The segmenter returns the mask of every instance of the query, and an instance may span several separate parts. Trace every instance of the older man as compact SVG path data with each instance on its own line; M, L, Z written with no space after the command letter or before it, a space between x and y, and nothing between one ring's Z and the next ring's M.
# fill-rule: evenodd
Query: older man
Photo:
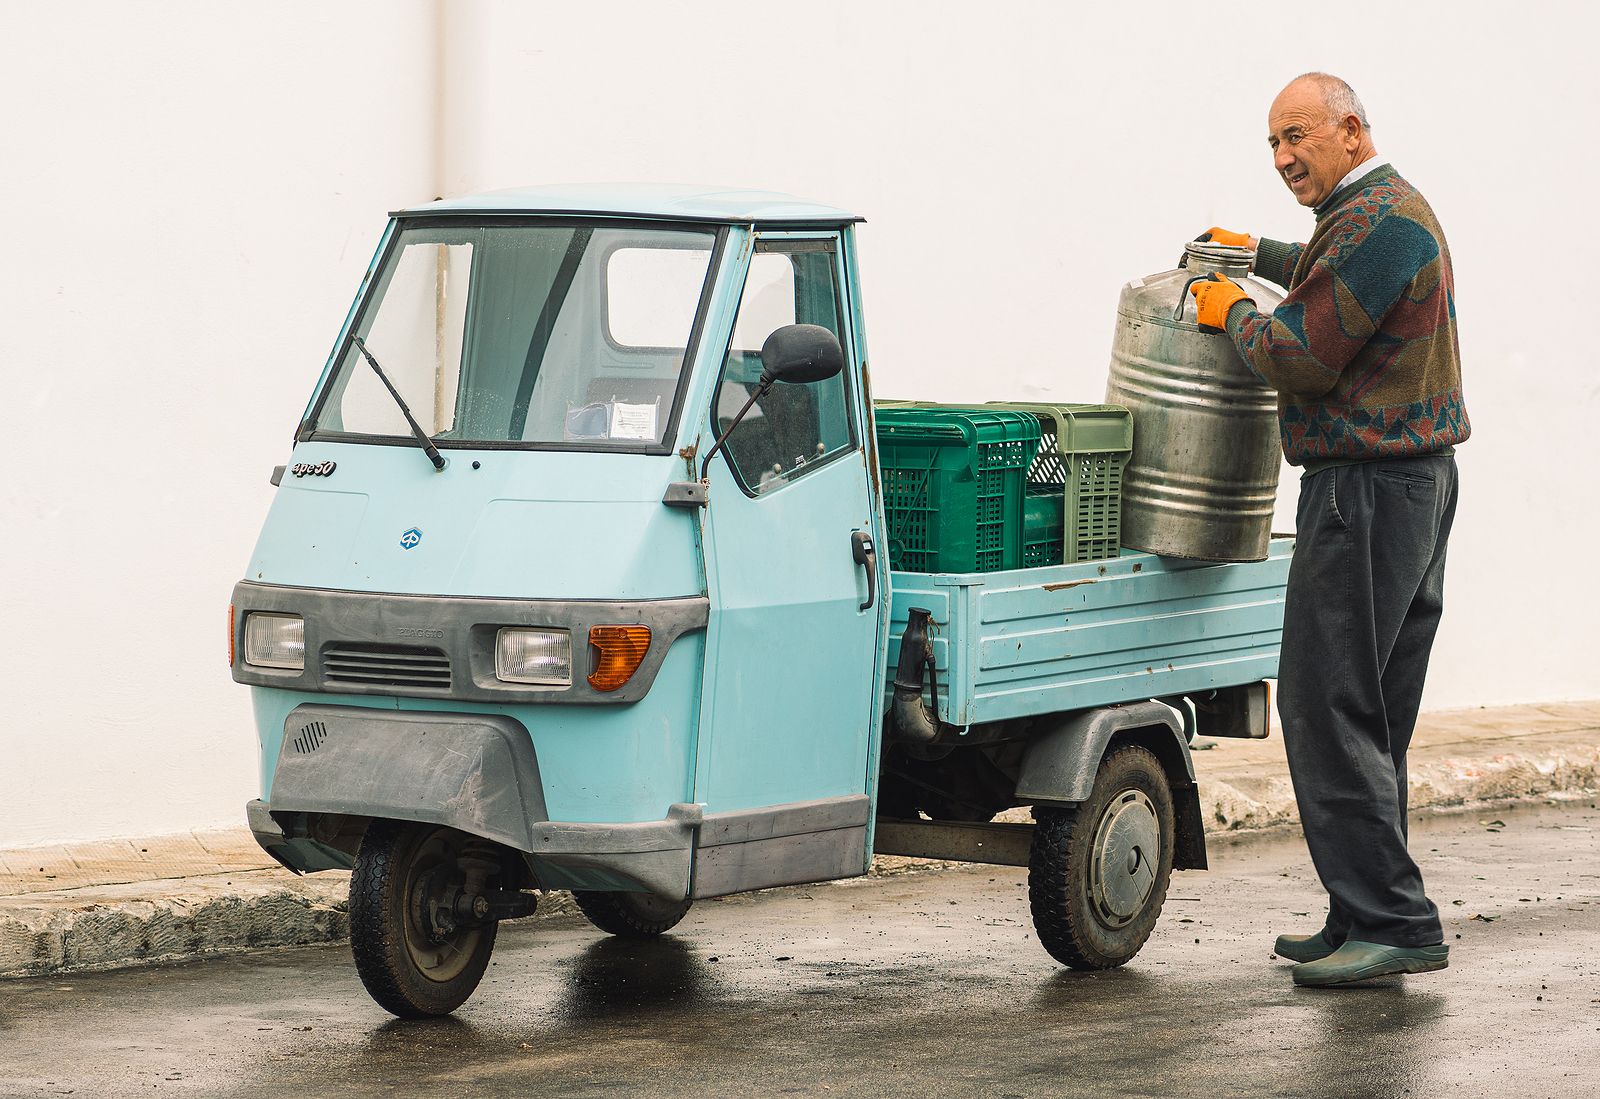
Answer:
M1256 273L1288 288L1273 314L1261 313L1240 286L1220 276L1194 287L1200 325L1226 332L1252 370L1277 391L1282 443L1288 462L1304 467L1297 516L1297 543L1288 583L1278 697L1287 751L1308 848L1330 899L1325 925L1313 935L1282 935L1276 952L1295 961L1295 983L1319 987L1442 968L1449 962L1440 920L1407 847L1407 754L1441 608L1446 544L1457 504L1457 471L1452 449L1471 432L1462 397L1451 266L1444 235L1424 196L1376 154L1364 109L1344 80L1314 72L1294 79L1274 100L1267 120L1276 169L1300 205L1313 209L1317 221L1307 244L1288 244L1213 228L1208 239L1257 247Z

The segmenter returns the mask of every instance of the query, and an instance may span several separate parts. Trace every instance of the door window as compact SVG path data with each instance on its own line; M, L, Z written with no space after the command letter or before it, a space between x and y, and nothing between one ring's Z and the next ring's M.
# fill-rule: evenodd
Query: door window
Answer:
M718 431L724 431L757 388L763 367L759 349L774 330L797 322L827 327L844 344L835 240L831 239L759 240L749 270L714 406ZM751 495L768 492L799 477L855 445L846 371L832 378L809 384L778 383L751 409L723 445L742 485Z

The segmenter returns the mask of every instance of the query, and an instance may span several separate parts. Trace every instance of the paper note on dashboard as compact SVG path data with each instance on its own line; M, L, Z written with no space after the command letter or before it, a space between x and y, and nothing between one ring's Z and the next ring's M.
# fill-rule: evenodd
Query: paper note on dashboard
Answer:
M641 440L654 441L658 437L656 404L636 404L613 402L609 434L610 439Z

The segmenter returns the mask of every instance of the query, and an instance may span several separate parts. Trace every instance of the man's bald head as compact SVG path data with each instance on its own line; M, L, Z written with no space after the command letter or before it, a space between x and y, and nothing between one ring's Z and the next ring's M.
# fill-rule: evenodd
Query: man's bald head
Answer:
M1350 85L1340 78L1324 72L1308 72L1297 77L1285 88L1300 84L1308 84L1318 91L1331 117L1341 119L1350 115L1356 116L1367 130L1371 129L1364 106Z
M1341 179L1352 169L1375 155L1363 105L1347 83L1326 73L1314 72L1295 77L1276 97L1269 112L1269 143L1274 153L1275 167L1301 205L1316 207L1330 196Z

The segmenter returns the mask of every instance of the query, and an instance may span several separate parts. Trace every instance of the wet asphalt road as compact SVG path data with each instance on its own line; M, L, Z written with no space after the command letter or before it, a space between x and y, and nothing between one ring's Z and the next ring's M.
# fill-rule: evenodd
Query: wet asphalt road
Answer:
M1057 968L1032 938L1023 870L984 867L812 887L700 904L669 938L643 945L607 939L576 918L503 930L494 965L474 998L451 1019L417 1024L392 1020L364 995L344 947L322 947L119 973L0 983L0 1095L621 1095L1049 1096L1080 1095L1507 1096L1594 1095L1600 1067L1600 812L1587 802L1439 817L1416 825L1412 838L1453 947L1450 970L1335 991L1294 990L1286 963L1268 956L1277 930L1316 928L1318 889L1297 836L1213 845L1211 872L1175 875L1164 916L1147 948L1122 971L1081 975Z

